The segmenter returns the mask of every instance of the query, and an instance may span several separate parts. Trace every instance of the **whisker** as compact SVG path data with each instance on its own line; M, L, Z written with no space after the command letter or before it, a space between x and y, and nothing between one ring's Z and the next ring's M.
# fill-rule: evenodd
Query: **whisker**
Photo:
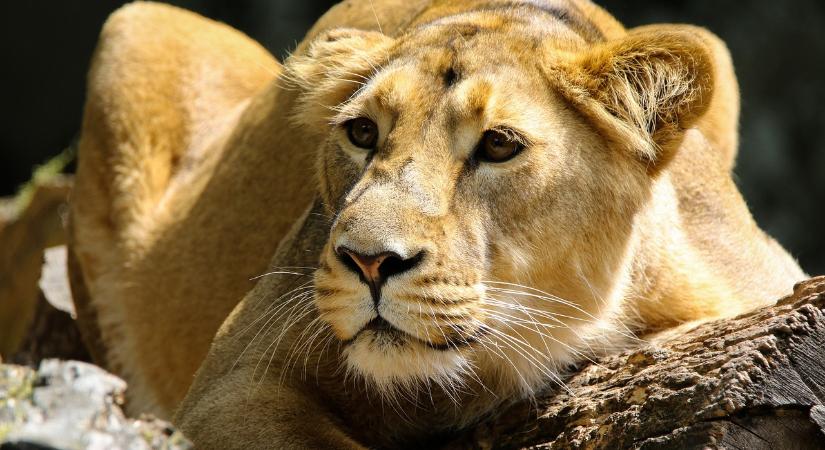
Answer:
M495 399L499 396L486 386L483 381L476 372L474 364L468 360L468 364L467 371L468 376L481 386L484 390L491 394ZM448 326L454 330L460 332L458 328L458 324L451 318L447 317ZM429 332L427 332L428 336L429 340ZM456 349L460 351L462 350Z
M231 367L230 372L234 369L244 355L263 330L268 330L264 335L268 334L268 332L277 321L278 320L273 321L276 317L280 317L279 312L290 303L295 302L289 310L291 311L309 299L304 298L305 294L300 294L284 302L284 303L278 308L270 313L265 313L244 329L244 332L250 328L256 322L267 316L269 317L267 320L244 348L241 353ZM269 325L271 321L273 325Z
M518 325L531 330L541 337L547 351L549 354L550 348L544 338L548 339L566 348L575 355L582 358L599 367L603 367L589 355L574 347L560 339L555 337L550 334L541 331L536 327L546 325L538 322L526 321L522 319L507 315L504 315L513 321ZM591 355L595 354L584 339L582 339L584 345L588 346ZM532 328L527 325L533 325ZM505 314L499 312L497 314ZM559 327L551 327L555 329Z
M294 319L292 319L294 312L289 314L291 315L286 318L287 326L283 328L277 338L272 341L262 354L261 357L253 370L251 377L254 383L255 375L260 365L263 360L269 352L270 348L272 348L272 353L267 364L266 369L257 384L256 391L263 381L280 344L281 341L286 334L288 330L305 317L312 312L312 303L308 303L299 310L298 316Z
M595 316L581 308L579 305L556 296L537 289L519 285L514 285L511 283L503 283L521 287L536 291L539 293L533 293L510 289L500 288L489 286L487 288L495 291L525 296L542 300L555 302L569 307L579 312L580 312L593 319L598 320ZM492 282L486 281L484 283L490 283Z
M290 313L285 322L286 326L282 328L281 332L277 338L261 353L250 377L250 382L255 383L255 376L261 363L266 356L272 346L275 345L267 367L268 368L277 351L280 341L289 329L291 328L306 315L309 306L311 306L311 303L304 305L299 316L295 320L291 320L297 307L302 305L298 303L290 309ZM265 378L267 373L265 370L259 382L249 388L247 395L246 404L248 405L251 400L253 393L259 389ZM265 334L265 336L269 334L270 330L275 326L275 322L269 326L269 330Z
M609 325L606 321L600 319L585 311L580 307L572 304L571 302L561 299L556 296L550 297L509 289L504 289L488 286L489 291L488 294L501 294L501 293L540 299L541 300L557 302L570 306L574 309L581 312L587 316L586 318L572 316L560 313L552 313L556 318L560 317L583 322L597 323L603 325ZM641 340L630 331L625 331L614 328L610 329L624 337L636 341ZM507 298L518 304L518 299L511 297Z
M381 25L379 21L378 16L374 7L373 2L372 0L369 0L370 6L371 9L375 19L377 25L380 33L381 32L383 35L383 31Z
M552 379L572 395L573 391L568 388L555 371L549 368L534 355L527 354L527 349L536 350L531 346L525 342L489 326L488 331L505 340L509 347L520 355L543 374ZM521 334L516 331L513 330L517 334ZM546 355L550 357L552 361L552 356Z
M311 274L289 271L280 271L276 270L258 275L249 279L249 281L253 281L261 278L267 276L280 274L287 275L306 276L310 276Z
M298 287L280 296L264 309L260 316L240 331L236 333L235 339L240 338L250 328L256 323L261 320L271 312L276 309L278 309L293 299L288 300L285 302L279 302L284 297L293 294L310 294L308 291L314 288L309 281ZM252 308L256 308L258 304L266 299L266 296L253 305Z
M319 379L319 374L321 358L325 355L328 350L331 343L335 341L335 335L332 333L328 333L324 339L325 343L319 352L318 357L316 361L315 375L316 383Z
M304 348L306 348L324 329L322 325L313 333L313 327L317 324L322 324L320 316L316 316L310 323L306 325L304 329L294 341L287 353L281 374L282 379L288 371L291 373L297 363L298 359ZM304 341L306 335L307 341Z

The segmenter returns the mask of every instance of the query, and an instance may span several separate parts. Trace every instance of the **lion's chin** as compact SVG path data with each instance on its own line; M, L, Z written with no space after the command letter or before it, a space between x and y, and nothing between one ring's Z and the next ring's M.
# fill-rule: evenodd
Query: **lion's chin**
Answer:
M344 350L344 355L349 372L367 380L378 390L389 394L400 388L409 388L421 383L434 383L447 386L459 384L470 368L470 363L461 351L453 349L447 350L434 349L415 339L398 332L369 330L359 334Z

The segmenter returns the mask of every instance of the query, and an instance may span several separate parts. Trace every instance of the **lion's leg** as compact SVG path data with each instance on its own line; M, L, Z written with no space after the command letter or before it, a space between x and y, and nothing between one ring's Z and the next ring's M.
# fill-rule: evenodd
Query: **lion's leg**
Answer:
M280 77L281 67L261 46L231 28L174 7L140 2L119 9L105 24L90 70L77 176L71 215L72 278L85 336L98 347L99 361L130 381L130 406L134 411L150 410L165 417L182 397L220 322L251 286L249 278L262 273L279 240L310 199L313 188L311 164L316 146L312 137L296 135L287 122L293 98ZM398 28L425 2L394 0L376 5L360 0L335 7L318 22L309 35L334 26L375 27L389 31Z
M198 448L209 449L251 449L255 448L302 449L365 449L342 430L330 414L310 398L299 391L285 386L268 386L257 389L244 371L221 378L215 389L198 396L189 396L182 405L187 414L176 416L175 423Z
M243 348L226 345L231 338L226 338L212 348L193 385L174 419L174 423L198 448L211 449L299 448L306 449L364 449L346 433L321 399L310 392L319 390L315 383L298 378L299 369L281 379L281 373L284 353L291 343L287 341L270 362L269 354L259 350L266 349L272 337L264 342L252 343L257 349L248 349L237 366L233 366Z
M321 345L301 347L317 325L317 314L308 305L314 300L299 289L309 280L290 274L275 274L262 278L237 306L222 325L185 399L176 413L174 422L198 448L313 448L348 449L363 448L346 433L330 411L332 400L322 397L320 385L332 386L333 397L345 383L340 378L338 354L332 348L324 349ZM316 262L330 223L318 216L323 210L317 201L313 209L306 211L283 240L270 265L270 270L282 266L307 266ZM315 369L306 370L307 364Z
M152 3L134 3L114 13L105 25L90 70L75 189L71 209L71 250L76 259L71 268L86 335L104 343L102 362L130 382L130 407L135 411L149 410L165 417L182 398L221 321L252 284L249 278L262 272L282 236L310 199L311 140L297 138L286 125L291 98L281 87L280 66L261 46L231 28L176 8Z

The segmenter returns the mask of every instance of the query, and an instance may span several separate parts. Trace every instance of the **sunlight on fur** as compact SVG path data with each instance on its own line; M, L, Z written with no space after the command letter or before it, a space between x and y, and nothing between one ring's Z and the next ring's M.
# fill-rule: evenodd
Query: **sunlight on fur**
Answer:
M100 359L130 383L128 407L171 418L202 448L257 447L354 448L409 446L489 418L509 404L563 388L567 371L642 342L641 334L729 316L765 305L786 293L804 274L790 255L755 224L730 175L737 151L738 91L729 53L719 38L699 27L664 24L627 29L589 0L349 1L333 6L281 66L257 44L231 28L167 6L137 1L108 19L92 64L72 209L70 268L85 329Z

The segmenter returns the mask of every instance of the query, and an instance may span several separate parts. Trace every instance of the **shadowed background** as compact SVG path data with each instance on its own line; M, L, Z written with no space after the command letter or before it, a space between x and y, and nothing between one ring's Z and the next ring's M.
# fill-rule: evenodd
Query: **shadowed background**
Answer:
M758 223L795 255L810 274L825 274L825 97L825 4L818 0L795 0L790 2L717 0L637 1L602 0L597 2L628 26L659 22L687 22L707 27L725 40L732 52L742 94L740 154L734 175ZM0 123L0 196L10 195L31 176L32 168L67 147L76 136L80 125L86 71L100 27L108 14L125 2L98 0L64 2L40 1L5 1L0 6L0 54L2 58L2 119ZM327 0L175 0L169 2L225 22L249 34L280 58L299 41L312 22L335 2Z

